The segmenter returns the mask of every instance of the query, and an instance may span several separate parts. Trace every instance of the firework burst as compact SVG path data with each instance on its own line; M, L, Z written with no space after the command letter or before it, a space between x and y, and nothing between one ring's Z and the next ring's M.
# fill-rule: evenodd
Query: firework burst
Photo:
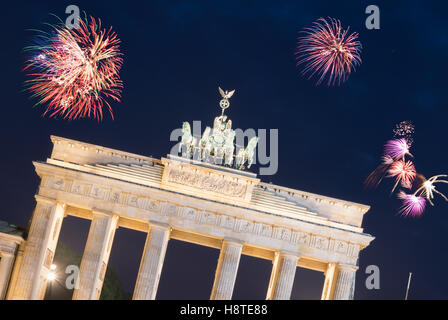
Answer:
M388 171L388 177L395 177L396 182L392 190L392 193L400 182L401 186L405 188L410 189L414 180L416 176L416 170L414 164L410 160L406 162L402 160L400 160L392 163Z
M394 137L397 138L405 138L410 148L413 142L414 126L411 121L409 121L405 120L396 125L393 131L394 133Z
M393 131L395 139L387 141L384 147L384 153L381 164L368 176L364 183L367 186L378 186L384 177L395 177L395 184L392 190L392 194L400 183L401 187L409 189L411 193L409 194L401 190L397 194L398 198L402 200L402 204L398 212L404 216L410 216L414 217L422 215L428 202L431 206L434 206L433 200L435 195L439 195L443 199L448 202L448 197L440 191L436 189L436 184L448 184L448 175L444 174L436 175L427 179L421 173L417 173L413 162L406 159L406 155L413 157L409 150L412 143L412 136L414 132L414 125L409 121L403 121L396 125Z
M432 206L434 205L432 201L434 197L434 193L438 194L439 195L446 201L448 201L448 199L444 194L440 192L435 188L435 184L438 183L443 183L448 184L448 180L442 178L447 178L448 176L448 175L436 175L426 180L426 179L422 182L421 186L420 186L413 195L425 197Z
M30 78L26 83L27 89L39 100L37 104L46 104L47 108L44 113L50 117L61 116L70 120L92 116L100 121L103 117L103 109L105 105L113 118L112 108L107 100L109 98L115 101L120 102L122 83L119 77L122 61L119 45L120 41L110 27L108 30L102 29L101 21L90 17L90 24L87 20L80 20L80 26L76 29L70 29L62 24L53 27L52 32L46 36L44 45L29 47L33 52L32 57L28 60L24 70Z
M384 153L388 156L395 160L404 159L405 155L409 155L412 156L412 155L409 151L409 146L405 138L399 138L401 139L390 140L386 142L384 149Z
M361 57L360 57L362 45L358 40L358 33L353 33L349 34L349 28L344 30L339 20L332 18L328 21L323 18L319 18L311 28L307 28L302 31L305 35L298 38L298 43L296 52L297 58L297 66L303 64L302 75L309 75L308 79L311 79L315 74L318 78L316 85L321 84L327 76L327 86L339 85L347 80L349 75L355 68L361 64Z
M420 196L416 196L415 194L406 194L405 192L401 191L398 194L398 198L402 200L403 201L399 211L403 216L408 216L417 217L422 215L424 211L426 206L426 202L425 198Z

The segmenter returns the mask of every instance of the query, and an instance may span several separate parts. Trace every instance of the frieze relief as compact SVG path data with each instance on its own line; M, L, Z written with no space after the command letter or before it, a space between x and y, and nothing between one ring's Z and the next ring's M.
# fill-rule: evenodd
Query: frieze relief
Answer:
M254 229L254 233L261 236L267 237L271 237L272 235L272 226L265 224L260 223L256 223Z
M105 199L106 194L108 190L107 189L95 186L94 186L90 189L90 193L89 196L94 198L102 200Z
M217 223L217 217L215 214L205 211L203 211L201 216L201 220L200 223L208 225L216 225Z
M246 196L247 185L225 179L221 177L213 175L206 175L199 172L180 170L172 168L169 172L168 177L168 182L180 184L187 186L192 187L203 190L220 193L229 196L243 198Z
M275 227L273 233L273 237L277 239L287 241L289 242L291 238L291 230L285 228L281 228Z
M161 209L160 202L155 200L149 199L148 208L148 210L152 212L157 214L161 212Z
M73 182L71 188L71 193L77 194L80 195L86 195L88 191L89 186L87 185L76 182Z
M294 232L292 236L292 242L294 243L306 245L310 246L311 235L307 233L303 232Z
M111 202L119 204L122 199L122 195L120 191L112 190L111 190L109 194L109 196L108 200Z
M145 205L147 200L146 198L143 198L133 194L128 194L127 201L127 205L128 205L132 207L143 209L145 209Z
M170 202L162 201L143 196L127 193L114 189L108 189L100 186L90 185L73 181L62 181L58 178L52 177L46 180L45 185L49 188L60 191L65 190L71 193L81 195L114 203L118 203L141 209L153 213L171 217L179 217L199 224L214 225L241 233L248 233L260 236L303 245L322 250L327 250L352 257L357 257L359 253L360 249L359 245L340 240L333 239L313 234L281 227L274 227L271 225L243 219L237 219L231 216L211 212L188 207L182 207ZM149 217L149 213L145 214L141 213L138 217ZM72 183L70 188L64 187Z

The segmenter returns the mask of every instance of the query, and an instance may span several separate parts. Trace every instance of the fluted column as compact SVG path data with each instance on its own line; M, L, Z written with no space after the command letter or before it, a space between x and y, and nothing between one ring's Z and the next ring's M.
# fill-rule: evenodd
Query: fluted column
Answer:
M12 294L11 299L37 300L44 296L46 285L46 277L53 260L54 255L59 236L60 229L65 212L65 204L59 203L53 200L36 195L37 204L33 215L29 232L24 251L21 265L17 276L17 280Z
M299 258L298 254L287 253L283 252L278 252L280 253L276 253L273 263L273 268L271 274L270 282L268 287L267 300L289 300L291 295L293 285L296 271L297 263Z
M150 223L150 229L148 233L142 258L133 295L133 300L154 300L156 296L159 282L170 234L170 226L156 223Z
M11 273L14 260L14 255L12 254L8 254L2 253L0 256L0 300L3 300L5 297L8 283Z
M321 300L332 300L334 295L335 286L337 278L338 272L337 263L328 263L328 265L325 271L324 272L325 277L324 286L322 292Z
M224 240L222 246L219 258L213 287L210 300L231 300L235 282L238 268L242 250L243 243L235 240Z
M6 300L12 300L13 298L16 285L21 264L22 264L24 250L26 243L24 240L19 246L17 251L15 255L14 263L11 275L9 281L8 288L6 294Z
M358 268L357 266L339 264L338 267L337 281L336 281L334 294L333 299L336 300L353 300L354 295L356 272Z
M89 232L80 267L78 287L74 292L73 296L73 300L98 300L100 296L108 262L118 220L118 216L100 212L94 211Z

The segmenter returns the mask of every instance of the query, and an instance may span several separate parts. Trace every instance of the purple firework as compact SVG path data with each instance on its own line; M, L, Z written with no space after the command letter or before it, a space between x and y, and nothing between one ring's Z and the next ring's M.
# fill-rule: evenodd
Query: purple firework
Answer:
M409 153L409 146L405 138L401 138L399 139L391 140L387 141L384 147L384 151L385 155L390 157L395 160L405 159L404 158L406 154L413 156Z
M416 217L421 216L426 206L426 202L425 198L411 194L406 194L405 192L401 191L398 194L398 198L402 200L403 202L399 212L404 216L409 216Z

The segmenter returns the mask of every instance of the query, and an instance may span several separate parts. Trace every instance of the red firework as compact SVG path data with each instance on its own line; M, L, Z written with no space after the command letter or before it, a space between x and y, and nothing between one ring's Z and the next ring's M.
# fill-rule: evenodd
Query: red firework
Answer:
M48 104L44 115L49 114L50 117L59 115L70 120L92 116L102 121L103 113L103 106L106 105L113 119L112 109L106 98L120 102L122 83L119 77L122 61L119 45L120 41L117 36L110 28L106 30L101 28L101 20L97 23L92 16L89 22L81 20L78 29L70 29L63 25L55 26L52 34L48 38L46 44L38 48L38 52L30 59L24 69L32 79L27 81L28 89L39 99L38 104Z
M397 185L401 182L401 186L410 189L414 180L416 176L416 170L414 164L410 161L406 161L400 160L392 163L388 171L389 177L395 177L396 181L395 185L391 192L393 192Z
M328 76L327 85L339 85L347 80L349 75L355 67L361 65L361 59L360 55L362 46L360 41L358 41L358 33L353 33L349 34L349 28L343 29L339 20L333 18L329 18L329 22L323 18L319 18L311 28L307 28L301 32L306 35L298 38L298 44L296 53L298 62L297 65L305 64L301 75L309 74L308 80L315 75L319 77L316 85L321 84L325 77Z

